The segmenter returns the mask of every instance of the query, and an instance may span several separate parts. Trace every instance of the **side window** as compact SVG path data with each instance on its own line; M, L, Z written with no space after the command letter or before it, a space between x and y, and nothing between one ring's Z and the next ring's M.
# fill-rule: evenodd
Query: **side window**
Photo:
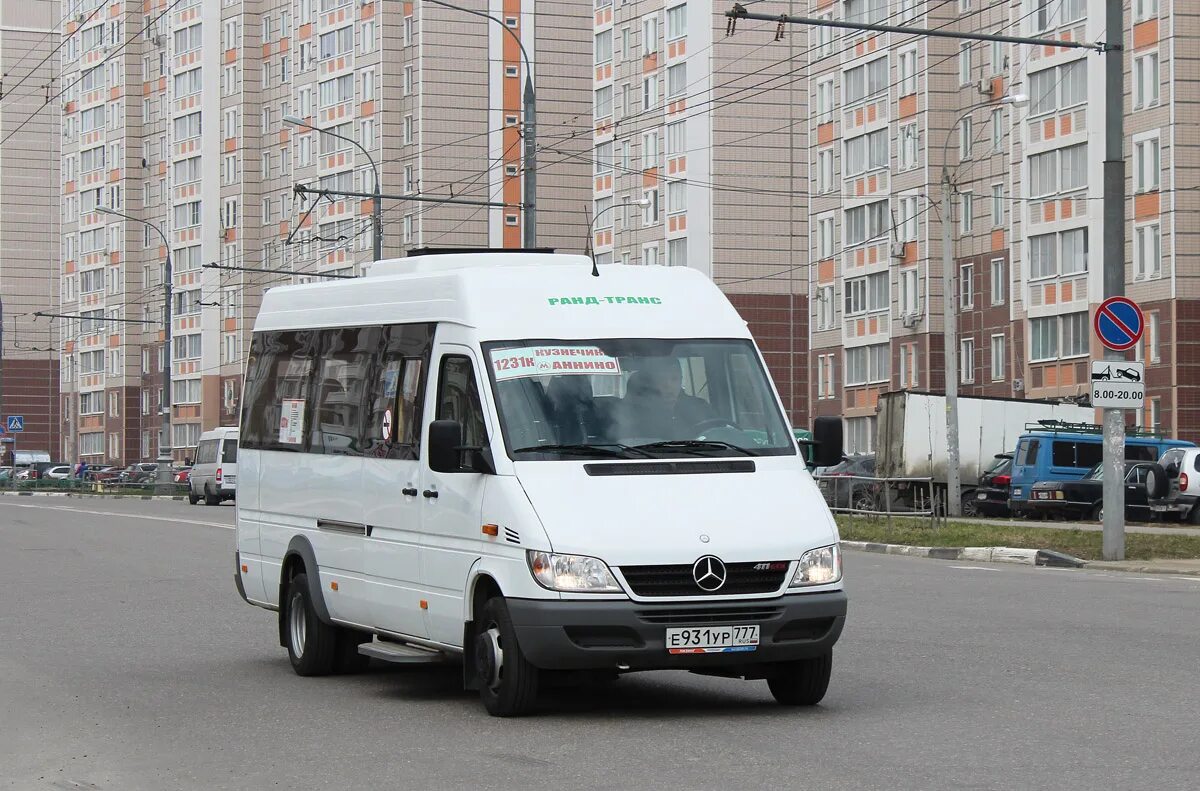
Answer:
M1196 454L1193 458L1194 458L1193 465L1196 471L1200 472L1200 454Z
M1125 457L1127 461L1148 461L1152 462L1156 460L1155 451L1152 446L1142 445L1134 445L1126 444L1125 449Z
M470 358L447 355L442 358L440 367L436 419L452 419L460 422L464 430L464 445L486 448L488 440L480 398Z
M228 464L236 463L237 459L237 455L238 441L233 438L228 438L223 441L221 457L221 463Z
M1127 483L1141 484L1146 482L1146 475L1148 468L1143 466L1132 467L1127 475Z
M384 346L370 384L368 421L364 447L367 454L375 458L414 459L419 458L421 415L433 329L432 325L397 325L384 328ZM384 428L390 409L391 415L388 429Z
M1072 441L1053 441L1052 448L1052 466L1059 467L1072 467L1089 469L1102 460L1102 445L1098 442Z
M1021 446L1021 450L1017 454L1016 464L1023 466L1032 466L1037 464L1038 453L1040 445L1040 441L1036 439L1030 439L1024 441Z
M247 366L246 385L241 418L241 443L247 448L296 452L305 452L306 425L311 419L311 389L318 336L315 331L302 330L257 333L254 337Z
M363 417L369 371L380 344L381 329L377 327L362 328L344 328L322 331L323 340L316 379L316 416L313 422L309 450L316 453L357 455L362 449Z

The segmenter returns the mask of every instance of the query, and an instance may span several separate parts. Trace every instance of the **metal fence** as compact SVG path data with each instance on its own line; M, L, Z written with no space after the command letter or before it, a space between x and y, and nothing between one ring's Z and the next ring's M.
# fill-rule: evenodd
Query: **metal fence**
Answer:
M819 478L818 484L831 511L837 514L887 520L890 527L894 517L927 518L932 529L945 522L944 498L931 478L894 478L853 475L838 475Z
M87 494L105 494L152 495L157 493L158 487L154 481L144 482L98 481L70 478L60 479L42 478L30 480L10 477L0 482L0 488L11 491L22 492L53 492ZM187 484L171 483L171 495L187 495L189 488Z

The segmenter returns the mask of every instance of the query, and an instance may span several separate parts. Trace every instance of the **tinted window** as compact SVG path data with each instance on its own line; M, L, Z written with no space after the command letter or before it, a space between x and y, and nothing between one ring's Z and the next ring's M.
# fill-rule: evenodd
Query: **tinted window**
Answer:
M427 378L426 374L434 325L396 325L384 329L384 349L376 364L369 390L369 407L364 449L368 455L379 458L414 459L419 457L421 414ZM392 413L389 430L385 431L384 425L389 409Z
M204 464L215 463L217 456L217 448L218 440L214 439L200 441L198 445L195 464Z
M1152 462L1156 460L1155 447L1146 445L1135 445L1125 444L1125 459L1128 461L1148 461Z
M1024 466L1029 465L1029 466L1036 465L1040 442L1038 439L1029 439L1021 441L1017 454L1016 464Z
M313 423L309 447L310 452L333 454L357 454L361 452L361 438L368 380L373 360L381 346L381 327L365 328L345 328L321 331L321 347L316 378L316 415Z
M1075 441L1065 440L1055 440L1052 444L1052 466L1063 467L1091 468L1102 460L1102 445L1098 442Z
M237 440L228 437L223 443L221 458L221 463L228 464L236 463L237 459L237 451L238 445Z
M247 366L245 394L241 419L241 444L248 448L301 452L305 450L306 426L311 422L313 373L319 335L314 330L257 333L254 337Z
M1139 465L1132 467L1127 475L1127 481L1131 483L1140 484L1144 484L1146 481L1146 474L1149 468L1145 466Z
M444 356L442 360L439 378L437 419L454 419L463 426L464 445L474 447L484 447L489 445L480 398L470 359L463 356Z

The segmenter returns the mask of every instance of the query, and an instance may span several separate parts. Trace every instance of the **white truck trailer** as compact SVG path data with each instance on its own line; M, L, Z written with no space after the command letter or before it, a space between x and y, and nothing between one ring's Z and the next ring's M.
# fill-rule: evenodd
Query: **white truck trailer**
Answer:
M934 492L943 500L947 477L948 459L946 432L946 399L944 395L909 391L897 391L881 395L877 408L876 475L887 478L932 478ZM1028 424L1048 420L1076 423L1092 423L1095 419L1094 408L1054 401L958 396L959 465L962 494L966 497L997 454L1012 451ZM912 492L929 488L894 485L897 500L904 502Z

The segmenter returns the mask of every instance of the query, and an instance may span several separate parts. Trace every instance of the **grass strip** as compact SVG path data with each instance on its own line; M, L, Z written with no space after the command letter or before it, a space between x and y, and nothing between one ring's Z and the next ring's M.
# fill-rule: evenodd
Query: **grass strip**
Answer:
M1056 550L1086 560L1102 560L1102 532L1094 531L950 522L943 527L931 529L927 522L894 519L890 528L885 520L847 519L839 515L837 519L842 540L848 540L923 546L952 547L974 547L997 546L1020 548ZM1126 533L1126 558L1132 560L1167 559L1200 559L1200 536Z

